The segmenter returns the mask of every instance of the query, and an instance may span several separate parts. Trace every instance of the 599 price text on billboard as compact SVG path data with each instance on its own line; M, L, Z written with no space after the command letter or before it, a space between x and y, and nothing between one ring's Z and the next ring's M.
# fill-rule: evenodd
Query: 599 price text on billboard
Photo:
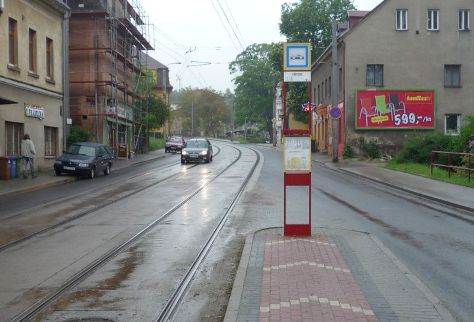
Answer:
M433 129L435 116L434 91L357 91L357 98L356 129Z

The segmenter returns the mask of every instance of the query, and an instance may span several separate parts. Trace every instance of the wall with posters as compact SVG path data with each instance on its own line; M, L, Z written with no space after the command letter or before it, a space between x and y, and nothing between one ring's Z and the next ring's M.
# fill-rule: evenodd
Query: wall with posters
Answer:
M435 129L435 91L390 90L359 90L356 94L356 118L355 123L357 129Z

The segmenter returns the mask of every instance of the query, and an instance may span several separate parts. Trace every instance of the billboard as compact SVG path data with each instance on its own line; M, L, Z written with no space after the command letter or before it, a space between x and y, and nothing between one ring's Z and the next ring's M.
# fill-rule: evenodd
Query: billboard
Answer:
M412 90L361 90L356 92L356 129L435 129L435 96L434 91L430 90L424 91Z

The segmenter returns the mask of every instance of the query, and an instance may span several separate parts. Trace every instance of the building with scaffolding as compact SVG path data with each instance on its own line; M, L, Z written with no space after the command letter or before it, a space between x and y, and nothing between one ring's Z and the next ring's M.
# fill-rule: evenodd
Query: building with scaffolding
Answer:
M147 131L145 120L147 110L139 91L144 75L141 67L147 64L141 60L148 55L140 55L153 49L150 32L152 28L138 0L65 0L71 11L69 39L70 111L72 125L90 133L91 140L109 145L115 149L117 157L128 157L130 152L142 153L147 151Z

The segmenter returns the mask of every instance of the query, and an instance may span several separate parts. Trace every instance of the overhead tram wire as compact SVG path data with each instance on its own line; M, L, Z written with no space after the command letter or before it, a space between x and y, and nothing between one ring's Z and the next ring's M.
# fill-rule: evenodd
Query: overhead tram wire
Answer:
M185 50L188 48L182 44L181 44L178 42L172 37L157 27L155 25L156 30L166 38L169 42L173 43L176 47L182 49L180 50Z
M226 13L219 0L215 0L219 6L228 24L240 46L242 51L246 50L242 43L230 21Z
M237 30L237 32L242 40L243 43L246 44L246 42L234 17L231 10L229 5L228 4L227 0L223 0L225 7L226 5L227 11L228 11L232 21L234 24Z
M218 10L213 1L214 0L210 0L211 3L222 25L233 45L236 50L238 51L239 49L234 40L231 34L228 30L228 28L222 18Z

